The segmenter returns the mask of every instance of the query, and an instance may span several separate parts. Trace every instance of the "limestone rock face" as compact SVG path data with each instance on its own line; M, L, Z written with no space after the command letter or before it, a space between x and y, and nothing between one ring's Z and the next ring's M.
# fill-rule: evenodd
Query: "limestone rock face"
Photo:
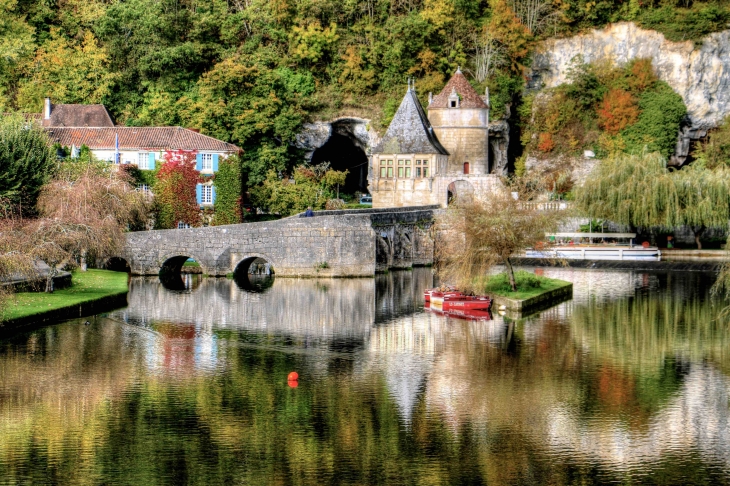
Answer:
M370 154L373 147L379 143L380 138L376 131L370 127L370 120L352 117L346 117L333 120L329 122L318 121L318 122L304 124L301 131L296 137L295 145L299 148L304 149L306 160L310 162L315 150L323 146L330 138L335 133L347 137L358 147L364 151L366 155Z
M685 131L685 137L696 138L708 129L718 126L726 116L730 115L730 30L711 34L695 45L693 41L675 42L666 40L661 33L643 29L632 23L622 22L570 38L546 40L536 53L532 68L531 84L533 88L554 87L567 81L567 70L573 58L582 54L584 62L591 63L597 61L610 60L619 65L637 58L650 58L659 78L669 84L683 99L687 107L690 125Z

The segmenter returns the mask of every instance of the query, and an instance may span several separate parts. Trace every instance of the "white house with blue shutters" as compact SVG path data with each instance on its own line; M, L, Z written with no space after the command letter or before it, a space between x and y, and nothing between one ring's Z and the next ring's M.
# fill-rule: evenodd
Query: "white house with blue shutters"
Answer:
M180 150L196 152L196 169L204 176L211 176L218 171L219 162L230 155L239 153L240 149L236 146L182 127L71 127L49 126L44 128L53 142L65 147L76 147L87 146L97 159L116 164L129 164L136 165L142 170L154 170L159 162L163 161L164 152ZM207 183L198 184L196 190L197 200L201 207L213 206L215 199L215 189L210 178ZM149 190L143 186L141 190Z

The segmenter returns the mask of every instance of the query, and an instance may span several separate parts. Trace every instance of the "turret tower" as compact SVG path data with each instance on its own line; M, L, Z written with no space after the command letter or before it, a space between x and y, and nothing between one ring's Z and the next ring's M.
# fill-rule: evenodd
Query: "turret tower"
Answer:
M438 139L450 155L448 162L446 174L489 174L489 143L488 136L489 114L488 93L483 98L475 91L461 71L457 71L438 95L429 99L428 118Z

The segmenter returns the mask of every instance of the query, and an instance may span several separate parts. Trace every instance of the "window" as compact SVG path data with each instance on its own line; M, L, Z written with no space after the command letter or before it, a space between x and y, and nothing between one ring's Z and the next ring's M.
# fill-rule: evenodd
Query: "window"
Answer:
M389 167L387 168L388 170L388 174L387 176L391 178L393 177L393 167Z
M463 165L463 172L466 176L467 175L470 173L469 170L470 169L469 162L465 162Z
M381 167L380 170L380 177L386 177L387 169L386 167Z
M393 165L393 160L387 160L387 165Z
M177 225L177 228L180 229L186 229L191 227L190 224L185 223L181 221L179 221Z
M416 167L416 177L419 178L421 177L421 169L422 171L421 167Z
M405 176L406 178L410 178L411 176L411 167L405 167Z
M149 185L145 184L138 184L137 186L137 190L144 193L150 193L151 191Z
M456 108L457 106L457 101L455 100L451 100L450 103L450 107L452 108Z
M429 168L425 167L423 169L423 177L428 177L428 169Z
M137 165L139 169L146 169L148 166L149 156L147 152L139 152L138 155L138 160Z
M403 178L404 176L404 168L402 167L398 167L398 176L399 178Z
M405 162L403 159L399 159L398 161L398 165L401 166L402 166L406 163Z
M213 154L201 154L202 156L201 161L202 159L202 170L213 170Z
M207 185L203 185L201 188L201 203L204 204L212 204L213 202L213 186Z

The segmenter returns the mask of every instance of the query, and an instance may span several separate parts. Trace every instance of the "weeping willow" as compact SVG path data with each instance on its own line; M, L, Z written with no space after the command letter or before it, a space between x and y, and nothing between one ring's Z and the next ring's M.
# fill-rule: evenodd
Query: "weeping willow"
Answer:
M576 191L576 201L580 209L592 218L606 219L621 224L637 227L651 227L669 229L679 226L690 226L697 236L706 228L727 228L730 217L730 171L723 168L709 170L702 164L694 164L677 171L667 171L666 160L658 153L645 153L622 155L602 162L589 180Z

